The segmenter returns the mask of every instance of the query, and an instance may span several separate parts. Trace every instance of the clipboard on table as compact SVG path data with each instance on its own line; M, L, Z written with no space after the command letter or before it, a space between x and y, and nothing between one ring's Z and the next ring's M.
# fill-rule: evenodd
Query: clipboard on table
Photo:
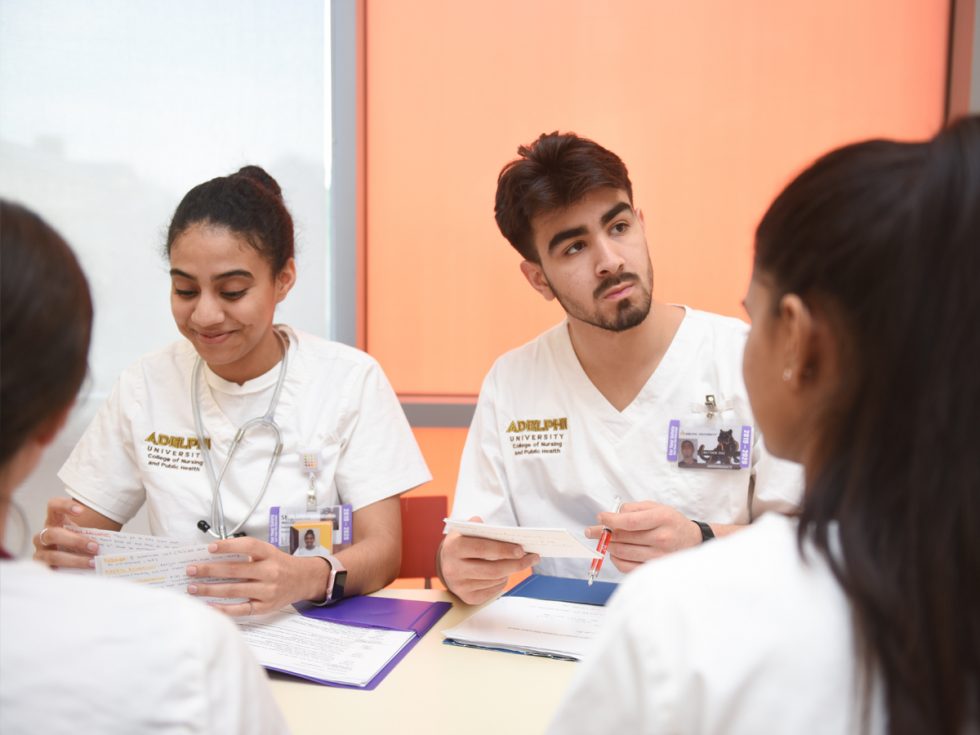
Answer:
M594 636L601 621L602 609L618 585L610 582L596 582L590 587L585 579L564 578L533 574L460 624L443 632L444 644L546 657L561 660L579 661L583 651L583 631L589 636ZM540 601L552 610L544 610L545 614L567 612L581 606L582 620L577 623L571 620L565 630L538 631L543 635L536 638L533 632L528 631L525 615L533 615L535 611L520 608L536 606L530 601ZM529 605L517 604L520 597L529 600Z
M360 628L370 628L413 633L407 643L364 685L356 685L322 679L280 667L266 665L266 668L328 686L372 691L394 668L432 627L453 605L449 602L431 602L393 598L366 596L354 596L342 600L331 606L320 607L307 603L297 603L292 606L304 618Z

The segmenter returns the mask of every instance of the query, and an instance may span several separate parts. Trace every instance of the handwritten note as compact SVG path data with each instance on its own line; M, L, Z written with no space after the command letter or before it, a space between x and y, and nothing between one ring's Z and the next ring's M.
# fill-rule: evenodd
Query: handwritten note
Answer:
M600 554L586 546L567 529L497 526L473 522L467 522L445 519L446 531L455 531L467 536L496 540L520 545L528 553L537 553L543 558L601 558Z

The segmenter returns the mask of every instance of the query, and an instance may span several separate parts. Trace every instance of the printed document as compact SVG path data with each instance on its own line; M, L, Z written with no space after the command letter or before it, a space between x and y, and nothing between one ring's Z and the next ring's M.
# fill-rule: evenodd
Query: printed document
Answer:
M284 608L275 614L238 620L238 626L259 662L265 667L326 682L362 687L369 684L415 636L414 632L352 626L304 617L291 608Z
M94 528L80 527L68 521L65 527L98 543L99 547L98 555L119 554L148 551L167 548L179 548L187 543L176 539L143 534L138 534ZM65 568L58 570L64 574L73 574L88 575L97 573L94 568Z
M446 531L455 531L467 536L483 538L517 544L521 546L526 553L537 553L543 558L601 558L601 554L588 547L568 530L560 528L542 528L498 526L474 522L467 522L445 519Z
M187 586L193 583L210 584L239 581L232 579L222 579L207 577L190 577L186 575L186 567L191 564L248 561L248 556L241 554L211 554L206 544L128 553L100 554L95 557L97 575L125 579L152 587L169 588L186 593ZM244 598L224 598L195 595L195 599L222 604L231 604L248 601Z
M495 600L455 627L441 631L444 637L457 644L580 660L599 631L605 616L606 608L602 606L563 602L516 596L504 596Z

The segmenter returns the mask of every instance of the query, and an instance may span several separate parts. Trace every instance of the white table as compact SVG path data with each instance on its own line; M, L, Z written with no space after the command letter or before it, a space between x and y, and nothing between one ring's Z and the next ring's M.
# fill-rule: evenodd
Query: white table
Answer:
M454 626L480 608L466 606L444 591L400 589L381 591L378 595L430 601L447 600L455 604L372 692L323 686L275 673L270 674L273 693L295 735L338 733L349 735L365 733L481 734L508 735L543 732L571 679L577 665L573 662L444 645L441 630Z

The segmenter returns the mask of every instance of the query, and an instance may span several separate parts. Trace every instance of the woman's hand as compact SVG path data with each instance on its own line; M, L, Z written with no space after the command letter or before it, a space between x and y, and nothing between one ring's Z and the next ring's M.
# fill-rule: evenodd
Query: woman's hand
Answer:
M316 557L294 557L263 541L246 537L220 540L209 545L211 553L234 553L246 555L250 561L201 563L187 567L187 576L201 578L225 578L239 581L206 584L193 582L188 586L188 593L197 596L228 598L246 598L246 602L224 603L212 603L215 608L235 617L268 613L300 600L323 600L330 566L324 559Z
M69 497L57 497L49 500L44 528L32 538L35 549L34 559L54 568L90 569L95 567L94 557L98 551L98 544L90 538L64 527L68 525L98 528L118 531L122 526Z

